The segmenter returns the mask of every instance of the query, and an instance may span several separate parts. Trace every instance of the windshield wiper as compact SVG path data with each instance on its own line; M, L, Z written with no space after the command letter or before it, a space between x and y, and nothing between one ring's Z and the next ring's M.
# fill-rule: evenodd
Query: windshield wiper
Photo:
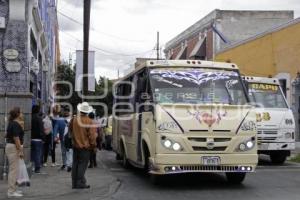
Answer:
M233 102L233 100L229 90L226 85L225 83L224 86L229 98L229 104L231 105Z

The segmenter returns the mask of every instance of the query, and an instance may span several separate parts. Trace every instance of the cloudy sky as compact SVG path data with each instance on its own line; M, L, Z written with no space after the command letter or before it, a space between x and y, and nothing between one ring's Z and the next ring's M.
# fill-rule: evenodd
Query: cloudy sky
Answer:
M300 0L252 0L250 1L240 0L142 0L92 0L90 44L90 49L96 51L96 64L95 69L96 77L103 76L111 78L117 78L119 68L120 75L134 63L136 57L155 57L156 32L160 31L160 42L162 50L165 43L196 22L214 9L241 10L295 10L295 18L300 16ZM83 27L83 0L58 0L58 16L60 31L60 40L62 59L69 60L69 54L75 63L75 49L82 49Z

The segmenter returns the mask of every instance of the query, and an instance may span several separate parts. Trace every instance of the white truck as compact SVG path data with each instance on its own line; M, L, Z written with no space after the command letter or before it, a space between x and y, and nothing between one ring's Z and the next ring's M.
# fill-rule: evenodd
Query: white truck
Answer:
M250 100L255 103L256 107L257 124L258 138L258 154L264 154L269 155L272 163L277 164L283 164L288 156L290 156L291 150L295 150L295 122L293 114L291 110L281 89L279 81L275 78L257 77L246 76L242 78L246 81L245 82L248 89Z

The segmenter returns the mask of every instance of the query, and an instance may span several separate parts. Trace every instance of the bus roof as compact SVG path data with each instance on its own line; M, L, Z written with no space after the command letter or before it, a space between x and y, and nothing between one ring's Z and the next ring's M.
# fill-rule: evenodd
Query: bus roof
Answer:
M243 76L243 79L249 82L254 83L264 83L271 84L280 85L279 80L276 78L261 77L247 76Z
M196 60L146 60L146 61L140 64L136 69L119 80L120 81L125 79L136 73L138 71L144 68L156 68L163 67L161 68L175 67L182 68L180 67L207 68L226 69L235 69L239 70L237 65L233 63L217 62L210 61Z

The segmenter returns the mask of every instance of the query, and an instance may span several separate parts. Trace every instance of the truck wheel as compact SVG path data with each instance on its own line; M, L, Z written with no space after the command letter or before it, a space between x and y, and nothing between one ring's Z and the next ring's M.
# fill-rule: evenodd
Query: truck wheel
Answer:
M228 182L232 184L241 184L244 180L246 176L246 173L235 173L227 172L226 175Z
M270 154L270 158L273 164L281 165L282 164L286 161L287 155L285 153L279 152L275 152L277 153L272 153Z

